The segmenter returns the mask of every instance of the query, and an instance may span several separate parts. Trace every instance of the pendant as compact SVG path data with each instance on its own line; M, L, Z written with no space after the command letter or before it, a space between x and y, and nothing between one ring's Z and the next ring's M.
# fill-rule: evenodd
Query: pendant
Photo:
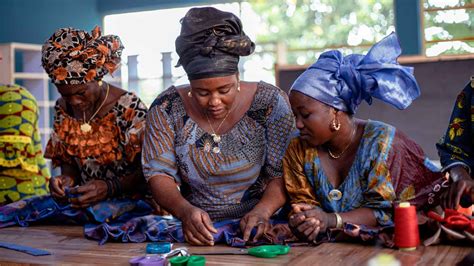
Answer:
M209 152L211 150L211 146L210 143L206 142L204 146L204 150L205 152Z
M215 147L211 150L213 150L213 152L217 154L220 153L220 148L219 147Z
M342 192L340 190L336 189L332 189L329 193L328 195L331 200L337 201L341 199L342 197Z
M212 137L214 142L217 143L219 143L221 141L221 137L219 135L215 134L211 134Z
M85 132L86 133L91 131L92 129L91 125L88 123L83 123L80 127L81 131Z

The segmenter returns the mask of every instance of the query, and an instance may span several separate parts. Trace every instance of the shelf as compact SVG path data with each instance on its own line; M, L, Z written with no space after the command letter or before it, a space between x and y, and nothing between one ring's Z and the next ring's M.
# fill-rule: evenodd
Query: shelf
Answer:
M54 107L55 105L55 101L37 101L38 106L41 107Z
M18 43L12 42L14 43L9 43L8 45L12 46L10 47L16 50L29 51L34 51L41 52L42 48L42 46L40 45L32 44Z
M49 76L45 73L35 73L19 72L15 72L12 76L16 79L26 79L43 80L48 80Z
M39 130L40 134L51 134L52 130L51 128L40 128Z

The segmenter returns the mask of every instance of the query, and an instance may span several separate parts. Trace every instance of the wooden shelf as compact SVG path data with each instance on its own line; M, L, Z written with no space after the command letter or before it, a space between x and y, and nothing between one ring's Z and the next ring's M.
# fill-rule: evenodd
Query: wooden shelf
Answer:
M49 83L49 78L41 65L41 55L42 45L19 43L6 43L0 45L0 56L3 60L0 60L0 83L9 84L19 83L23 86L36 98L40 115L39 118L39 129L42 136L43 149L51 132L51 107L54 107L55 102L50 97ZM14 71L18 65L23 72Z
M19 72L15 72L13 76L16 79L29 79L42 80L46 80L49 78L47 74L45 73L35 73Z
M30 51L34 51L41 52L42 48L42 46L41 45L31 44L22 43L18 43L12 42L14 43L7 43L15 50Z
M52 130L51 128L40 128L39 130L40 134L51 134Z
M46 107L46 108L50 107L54 107L55 105L55 101L37 101L38 106L41 107Z

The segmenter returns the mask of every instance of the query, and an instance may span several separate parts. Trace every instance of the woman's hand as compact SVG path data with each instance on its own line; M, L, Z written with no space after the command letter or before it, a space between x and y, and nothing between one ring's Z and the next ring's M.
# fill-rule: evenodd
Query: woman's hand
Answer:
M289 221L289 225L296 234L298 238L307 240L312 241L316 239L317 235L321 232L325 232L328 228L333 227L335 222L333 217L329 214L325 212L321 209L311 205L302 203L300 204L292 204L294 214L290 217Z
M66 187L70 187L74 186L74 178L70 176L66 175L60 175L54 177L49 180L49 187L51 195L54 199L59 200L65 201L67 200L65 191Z
M468 172L465 167L459 166L455 166L449 170L450 177L456 182L451 183L448 189L441 194L440 198L441 202L441 206L446 209L457 209L460 203L461 198L463 194L467 194L468 196L472 196L469 192L473 189L473 185L474 181L470 176Z
M187 242L193 245L214 245L214 239L212 234L217 232L213 225L209 216L206 212L194 206L191 205L186 208L182 210L181 215L178 216L182 222L182 226L184 235Z
M247 242L249 239L253 228L257 228L256 234L253 238L253 242L257 241L260 237L270 229L269 219L271 215L264 211L255 208L249 212L241 219L240 224L241 231L243 232L243 240Z
M70 189L69 193L73 195L78 193L77 197L73 197L69 198L69 202L71 203L71 207L76 208L85 208L93 204L101 201L107 199L107 185L106 181L102 180L92 180L81 186L75 187Z

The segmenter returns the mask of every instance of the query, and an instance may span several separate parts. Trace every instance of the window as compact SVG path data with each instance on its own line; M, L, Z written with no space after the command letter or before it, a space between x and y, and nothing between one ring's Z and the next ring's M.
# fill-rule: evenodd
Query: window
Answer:
M423 0L423 16L424 44L425 54L428 56L433 56L453 54L461 54L474 53L474 0Z
M179 21L191 7L158 10L105 16L104 23L104 34L118 34L125 46L122 56L121 83L122 88L136 92L145 103L149 106L158 94L172 84L178 85L188 83L186 75L182 67L175 68L179 57L175 52L175 40L179 34L181 25ZM256 37L257 29L249 25L256 25L258 16L252 10L250 4L246 3L214 4L216 8L239 15L242 20L246 34L254 41ZM269 72L260 67L261 63L257 56L241 57L240 70L241 78L247 80L264 80L268 82L273 82L273 72ZM171 73L166 73L166 68L171 68ZM172 74L168 79L166 75Z
M251 56L241 57L240 72L242 80L253 81L261 80L275 84L274 69L275 63L304 65L313 63L321 52L330 49L340 49L345 53L364 53L375 43L394 30L393 0L382 0L378 1L368 0L266 0L251 0L242 2L214 5L214 7L237 14L241 18L246 34L257 43L255 52ZM179 21L190 7L121 14L106 16L104 20L104 33L119 35L124 43L123 62L125 66L122 70L122 87L137 93L148 106L157 95L171 83L179 85L188 82L183 69L171 67L171 82L166 83L167 77L163 70L162 59L171 56L171 66L175 66L178 58L175 52L174 42L179 33L180 27Z

